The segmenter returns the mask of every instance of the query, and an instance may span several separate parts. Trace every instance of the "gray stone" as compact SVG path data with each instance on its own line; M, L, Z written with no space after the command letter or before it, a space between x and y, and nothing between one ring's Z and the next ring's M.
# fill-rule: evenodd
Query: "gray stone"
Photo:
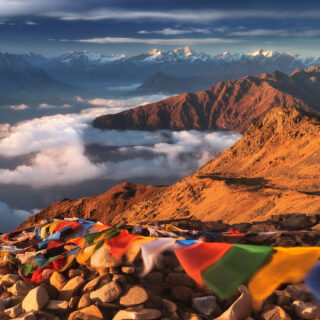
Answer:
M217 306L216 297L212 296L207 296L203 297L195 297L193 300L193 310L194 308L197 312L208 316L212 314L215 310Z
M83 287L82 292L90 292L94 290L97 286L102 284L102 283L106 284L110 282L111 280L111 276L107 273L104 274L93 279L86 283L87 284Z

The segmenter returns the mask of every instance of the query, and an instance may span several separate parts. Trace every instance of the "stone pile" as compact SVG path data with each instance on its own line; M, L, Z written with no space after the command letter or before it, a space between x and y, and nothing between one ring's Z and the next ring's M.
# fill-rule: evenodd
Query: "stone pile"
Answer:
M62 273L55 272L49 275L44 283L38 286L22 280L18 274L12 273L3 274L0 279L0 320L14 319L18 320L89 320L112 319L117 320L132 319L195 320L206 319L229 320L250 320L254 319L273 320L305 319L310 320L320 319L320 307L303 283L294 285L287 285L277 291L265 302L263 310L258 314L254 314L251 309L251 295L245 286L239 287L239 293L228 301L222 301L208 290L199 288L191 278L184 272L174 254L167 252L163 257L162 264L157 267L150 273L144 277L140 277L141 267L139 260L133 265L116 264L112 261L98 272L79 265L75 262L70 269ZM106 259L100 258L106 264Z

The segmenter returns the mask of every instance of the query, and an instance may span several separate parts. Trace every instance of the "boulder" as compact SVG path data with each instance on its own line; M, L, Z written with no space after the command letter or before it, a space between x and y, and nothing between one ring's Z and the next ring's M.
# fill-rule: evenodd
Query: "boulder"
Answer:
M265 320L291 320L291 318L281 307L277 306L270 310L264 313L263 312L262 319Z
M176 312L177 310L177 305L173 302L167 299L162 299L162 303L163 307L165 313L170 315L171 314Z
M173 287L171 291L171 296L177 300L181 302L189 302L191 299L193 294L193 290L188 287L184 286L175 286L177 287Z
M213 314L217 307L216 297L212 296L207 296L203 297L197 297L193 298L193 302L192 306L198 313L203 314L207 316Z
M120 265L121 261L117 259L115 259L109 252L109 248L105 245L104 245L95 252L93 254L90 259L90 263L91 267L97 270L102 270L107 268L116 267Z
M148 308L142 308L144 309L136 310L121 310L117 313L113 319L114 320L127 320L131 319L142 320L149 320L158 319L160 318L162 314L160 310Z
M13 285L9 288L7 290L11 293L16 296L26 296L30 290L34 288L34 286L32 283L21 280L19 280Z
M320 319L320 308L319 304L309 303L311 302L298 301L294 301L293 304L295 312L298 317L302 319L311 320Z
M66 277L62 274L58 272L53 272L53 273L50 278L50 284L56 288L57 290L61 290L63 288L67 281Z
M112 302L118 298L122 292L123 290L116 282L112 281L111 282L94 291L90 293L90 297L91 301L96 302L103 302L101 303L108 302Z
M139 286L134 286L130 288L129 289L120 299L120 304L126 306L131 306L138 305L144 303L148 300L148 296L147 292L143 287Z
M192 278L185 273L171 273L166 277L165 282L170 288L176 286L186 286L190 288L195 288L196 286L196 284Z
M80 289L84 284L85 282L83 278L79 276L77 276L73 278L66 283L61 290L59 297L59 300L70 300L71 298L71 297L75 296Z
M312 295L310 291L307 286L303 283L298 284L288 285L285 290L284 290L286 294L288 294L291 298L293 300L303 301L307 301L311 299Z
M22 303L20 303L12 307L5 310L4 313L6 315L10 317L11 318L15 318L21 314L23 313Z
M124 274L133 274L135 271L135 267L133 266L123 266L121 270Z
M98 284L101 285L102 283L106 284L110 282L111 280L111 276L107 273L104 274L93 279L86 283L82 290L83 293L88 292L90 292L94 290L98 285Z
M46 290L43 286L39 286L29 291L29 292L22 302L22 307L26 312L37 311L42 309L49 301L49 296Z
M99 308L93 305L92 305L88 307L71 313L68 318L68 320L102 320L104 319L103 315L99 309Z
M16 283L16 282L20 280L20 276L17 274L5 274L7 275L3 275L0 280L0 286L7 287L9 287Z
M78 309L80 309L90 306L92 303L90 298L90 294L88 293L84 293L80 299L78 305Z
M69 305L67 301L55 300L50 300L48 304L46 305L46 309L59 312L66 312L68 308L68 304Z

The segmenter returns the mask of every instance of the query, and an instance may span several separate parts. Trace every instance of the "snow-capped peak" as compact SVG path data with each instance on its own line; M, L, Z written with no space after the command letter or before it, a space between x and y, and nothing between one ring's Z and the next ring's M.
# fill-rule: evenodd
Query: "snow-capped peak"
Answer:
M177 48L173 50L174 53L188 57L189 56L193 55L194 53L189 46L186 46L182 48Z
M221 53L216 55L216 57L221 57L230 56L230 52L226 51Z
M250 53L247 55L253 56L257 56L272 57L273 55L273 51L267 50L269 51L262 50L264 49L260 49L252 53Z

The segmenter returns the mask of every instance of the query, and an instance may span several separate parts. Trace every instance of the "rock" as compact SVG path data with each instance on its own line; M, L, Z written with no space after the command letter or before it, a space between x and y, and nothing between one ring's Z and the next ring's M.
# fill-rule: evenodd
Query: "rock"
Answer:
M196 286L196 284L193 279L189 277L186 273L171 273L166 277L165 282L170 288L176 286L186 286L190 288L195 288Z
M62 319L55 315L51 313L43 311L39 311L35 314L37 314L37 320L62 320Z
M198 314L187 312L186 311L183 315L183 320L202 320L202 318L197 315Z
M66 284L67 280L64 275L58 272L55 272L51 275L50 280L50 284L56 288L57 290L61 290L64 286Z
M16 282L20 280L20 276L17 274L7 274L3 276L2 276L0 280L0 286L7 287L9 287L16 283Z
M162 299L162 303L163 307L165 313L170 315L171 314L177 311L177 305L173 302L167 299Z
M272 309L266 312L262 315L262 319L265 320L291 320L291 318L281 307L277 306Z
M303 215L293 214L286 217L281 221L279 222L282 228L282 229L287 230L293 231L296 230L301 230L309 228L316 224L315 223L315 222L307 216L305 215Z
M126 277L122 274L115 274L112 276L112 280L118 282L121 286L121 284L125 284L126 282Z
M312 320L319 319L320 317L320 308L319 304L317 305L314 304L309 302L299 301L294 301L293 304L295 312L298 317L303 319Z
M5 315L9 316L11 318L15 318L21 314L23 313L22 303L20 303L12 307L7 309L4 311Z
M172 297L173 297L177 300L183 302L189 302L191 299L193 294L193 290L188 287L184 286L177 286L172 288L171 293Z
M276 290L274 293L274 295L276 298L277 305L282 306L290 304L292 299L291 300L291 296L286 291L282 290Z
M36 313L31 312L31 313L26 314L18 318L13 319L15 320L37 320L37 318L35 314Z
M57 290L54 286L48 285L43 286L45 287L49 296L50 300L57 300L57 299L59 295L59 290Z
M70 310L74 310L76 309L78 304L80 300L80 297L78 296L74 296L70 299L69 304L69 308Z
M104 318L101 312L98 307L92 305L88 307L83 309L72 312L68 318L68 320L103 320Z
M99 270L119 266L121 261L120 261L109 254L109 249L105 245L100 248L91 256L90 260L90 264L92 268Z
M92 303L90 298L90 294L88 293L84 293L86 294L83 294L79 301L78 305L78 309L80 309L90 306Z
M241 285L238 289L238 291L242 293L241 294L237 300L230 306L228 310L225 311L222 315L215 319L218 320L244 320L250 316L251 312L251 295L248 289L243 285Z
M212 296L207 296L205 297L197 297L193 298L193 304L192 306L197 312L208 316L212 314L215 310L217 306L216 299L216 297Z
M7 290L16 296L26 296L30 290L34 288L34 286L32 283L21 280L19 280L13 285L9 288Z
M114 320L128 320L126 319L149 320L156 319L160 318L162 314L160 310L144 308L144 309L133 311L135 310L122 310L117 313L113 319Z
M129 289L120 299L120 304L126 306L132 306L144 303L145 302L148 300L148 295L146 291L143 287L139 286L134 286L130 288Z
M49 301L49 296L46 290L43 286L39 286L29 291L29 292L22 302L22 307L26 312L37 311L42 309Z
M50 300L48 304L46 305L46 309L54 311L63 312L67 311L69 304L67 301L55 300Z
M133 274L135 271L135 267L133 266L123 266L121 270L122 270L123 273L128 274Z
M68 273L68 277L69 279L73 278L77 276L79 276L83 278L85 277L83 276L85 276L83 271L80 269L70 269Z
M66 283L61 290L59 297L59 300L70 300L71 298L72 297L76 295L79 290L84 284L85 282L83 278L79 276L77 276L73 278Z
M163 280L164 276L162 272L150 272L150 273L146 275L146 277L147 281L153 284L162 284L163 282Z
M12 274L13 273L15 268L12 264L7 262L8 261L0 260L0 275Z
M104 274L100 276L98 276L90 281L83 287L82 291L83 293L88 292L90 292L94 290L97 286L97 285L102 283L103 282L105 284L109 283L111 280L111 276L107 273Z
M122 292L123 290L116 282L112 281L111 282L101 287L101 288L90 293L90 299L94 302L112 302L118 298Z
M288 285L284 291L293 299L291 300L306 301L307 301L311 299L312 295L310 291L307 286L303 283L300 284Z

